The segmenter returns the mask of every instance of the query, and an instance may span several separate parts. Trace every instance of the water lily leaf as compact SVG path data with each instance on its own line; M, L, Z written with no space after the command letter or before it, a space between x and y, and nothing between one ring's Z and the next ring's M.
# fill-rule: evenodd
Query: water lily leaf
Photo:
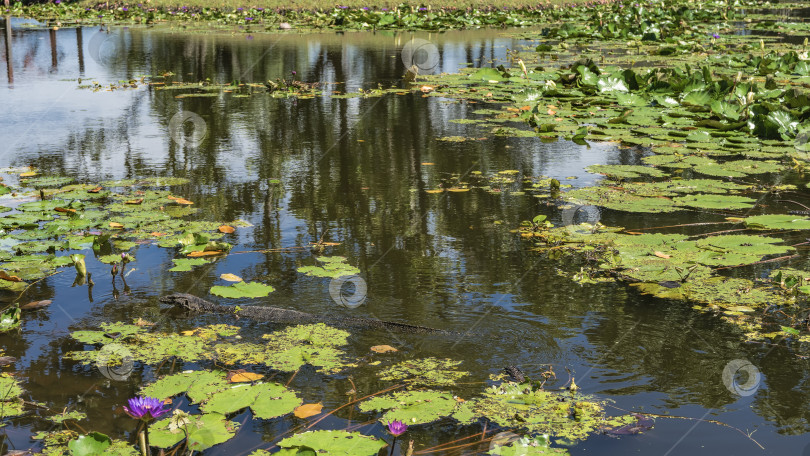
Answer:
M172 397L186 392L193 402L199 403L205 400L218 391L224 390L229 387L224 373L216 371L192 371L166 376L141 389L141 395L163 399Z
M41 300L39 301L33 301L28 303L21 306L20 307L21 310L31 310L38 309L46 307L52 303L52 300Z
M232 383L248 383L257 381L263 378L264 375L256 373L248 372L243 369L237 371L233 371L229 372L227 376L227 380Z
M0 332L6 332L19 327L20 325L20 309L17 307L11 307L0 313Z
M721 195L712 194L708 195L689 195L673 198L675 204L704 209L745 209L754 207L757 200L745 197L733 195Z
M199 266L197 265L207 264L209 261L203 258L194 258L190 259L173 259L174 267L169 269L169 271L178 272L187 271L191 271L193 266Z
M211 288L210 293L227 298L252 298L265 297L275 289L271 286L256 282L239 282L229 286L215 286Z
M810 229L810 218L785 214L770 214L768 215L763 215L747 217L744 221L747 227L753 229L770 230L774 229L787 230L792 230L796 229L803 230Z
M794 248L786 245L774 245L785 241L781 239L763 236L747 235L722 235L720 236L712 236L698 240L697 245L702 248L739 254L762 256L774 254L783 254L794 250Z
M377 455L379 451L387 445L384 441L355 432L349 432L341 430L328 431L321 430L301 433L281 440L278 444L282 448L295 450L312 449L318 454L334 456L372 456ZM299 453L290 453L286 456Z
M636 178L644 176L657 177L662 177L666 175L664 172L658 169L646 166L636 165L591 165L586 168L586 171L593 173L603 174L617 178Z
M407 424L421 424L433 422L452 415L459 405L450 393L431 390L422 390L418 391L404 391L382 396L377 396L361 403L358 408L363 412L388 410L379 420L384 423L399 420Z
M42 177L27 179L24 182L25 185L33 187L38 189L43 188L50 188L61 187L72 183L76 180L72 177L58 176L50 176L46 177Z
M112 445L112 440L104 434L96 432L92 432L88 434L80 436L75 440L70 441L68 445L72 455L81 456L94 456L102 454L106 454L106 449Z
M299 418L305 418L313 416L321 413L323 407L323 403L314 403L312 404L305 404L298 407L294 410L294 415Z
M401 381L409 384L427 386L450 386L456 384L459 379L469 374L456 368L462 362L449 359L439 359L432 357L427 358L404 361L393 366L377 371L378 377L384 380L390 380Z
M244 384L233 385L214 394L202 404L202 411L207 412L214 412L225 415L250 407L256 417L262 419L270 419L293 412L303 401L294 393L280 384L272 383L261 383L252 385Z
M627 92L629 91L623 80L613 76L608 76L606 77L602 77L598 80L597 85L599 92L605 93L606 92Z
M208 413L201 415L191 415L192 423L186 426L188 434L188 446L191 451L202 451L216 445L227 441L235 435L238 424L227 420L223 415L216 413ZM169 430L170 418L151 424L149 434L150 444L162 448L170 448L186 437L184 431L173 432Z
M488 454L492 455L509 456L530 456L553 455L570 455L569 450L562 448L550 448L548 445L548 440L547 436L539 436L534 438L520 437L513 433L507 432L511 438L507 438L508 443L504 443L500 445L496 443L498 435L494 441Z
M311 276L336 278L346 276L358 275L361 271L357 268L346 263L346 258L338 256L330 257L322 257L324 256L316 258L325 264L321 267L315 266L303 266L298 268L298 272Z

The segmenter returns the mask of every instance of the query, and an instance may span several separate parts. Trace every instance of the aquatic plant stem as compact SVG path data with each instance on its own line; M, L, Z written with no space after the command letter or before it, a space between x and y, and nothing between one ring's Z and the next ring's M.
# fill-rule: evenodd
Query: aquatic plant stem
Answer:
M146 432L143 431L139 432L139 443L141 447L141 452L142 456L148 456L146 440L145 433Z
M394 450L396 444L397 438L398 437L394 436L392 441L391 446L389 453L389 456L393 456Z

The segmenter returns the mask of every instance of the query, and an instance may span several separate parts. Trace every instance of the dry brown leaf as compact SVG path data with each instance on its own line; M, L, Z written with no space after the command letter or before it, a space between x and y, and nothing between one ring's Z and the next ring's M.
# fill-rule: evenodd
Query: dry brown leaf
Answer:
M435 163L429 162L424 162L420 164L423 166L431 166L435 165Z
M185 336L192 336L195 334L195 330L184 330L186 331L181 331L181 334Z
M109 226L110 228L119 229L123 228L124 226L123 224L115 222L109 222Z
M199 257L212 256L219 255L225 252L221 251L196 251L188 254L187 256L192 258Z
M13 282L21 282L22 280L17 276L13 276L4 271L0 271L0 279Z
M132 200L126 201L125 200L125 204L137 205L142 203L145 200L142 198Z
M150 235L154 236L159 237L167 235L167 233L155 232L151 232Z
M151 322L143 319L139 317L135 322L135 325L140 327L145 326L154 326L156 323Z
M172 195L168 196L168 199L172 200L179 204L188 205L194 204L194 203L190 201L183 198L171 196Z
M671 258L671 255L669 255L659 251L655 251L654 254L656 256L660 258L667 259Z
M233 274L229 273L223 273L225 274L221 274L220 278L227 281L234 282L242 282L243 280L242 278Z
M42 308L47 306L51 304L53 302L50 300L43 300L39 301L33 301L21 306L20 305L20 309L25 310L32 310Z
M100 186L98 186L92 189L88 190L88 193L99 193L103 188Z
M521 105L520 110L525 111L529 111L533 108L531 106L525 105L527 106L522 106Z
M244 383L253 382L262 379L264 375L256 373L248 372L242 369L239 370L230 372L228 373L227 380L232 383Z
M376 345L378 346L373 346L371 347L371 351L378 353L382 353L395 352L399 351L396 348L389 345Z
M420 90L424 93L429 93L433 91L434 89L434 87L425 85L423 86L421 86Z
M310 417L316 415L320 413L323 407L322 403L317 403L313 404L305 404L298 407L294 410L295 416L299 418L305 418Z
M235 228L231 226L226 225L222 225L218 227L218 231L219 231L226 234L230 234L234 232L235 232Z
M56 207L53 209L57 212L64 213L76 213L76 210L74 209L60 207Z

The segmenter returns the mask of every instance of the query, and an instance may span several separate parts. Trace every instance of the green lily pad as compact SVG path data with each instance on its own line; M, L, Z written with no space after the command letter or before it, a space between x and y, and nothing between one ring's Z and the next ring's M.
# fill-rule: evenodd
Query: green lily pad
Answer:
M341 430L322 430L305 432L288 437L280 441L278 445L284 449L279 454L285 456L291 456L297 454L304 450L309 449L313 450L318 454L334 456L372 456L377 455L379 451L387 445L384 441L355 432L349 432Z
M239 282L229 286L215 286L210 289L210 293L227 298L254 298L265 297L275 289L271 286L256 282Z
M744 220L747 227L752 229L769 230L777 229L782 230L795 230L793 229L803 230L810 229L810 218L785 214L770 214L768 215L763 215L747 217Z
M681 197L673 198L675 204L704 209L745 209L752 208L757 201L756 199L733 195L719 195L713 194L711 195L688 195Z
M223 415L216 413L207 413L202 415L191 415L191 423L186 426L188 433L188 448L193 451L202 451L221 443L226 442L234 436L239 424L228 420ZM149 434L150 444L162 448L169 448L186 438L185 432L178 430L173 432L168 428L172 418L168 418L151 424Z

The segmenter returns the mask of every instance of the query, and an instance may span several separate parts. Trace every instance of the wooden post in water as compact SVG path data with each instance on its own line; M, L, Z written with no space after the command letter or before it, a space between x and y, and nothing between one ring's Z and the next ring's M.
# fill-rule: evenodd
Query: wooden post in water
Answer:
M7 74L9 84L13 83L14 78L13 74L12 43L11 44L12 34L10 16L6 14L4 23L5 35L5 50L7 69Z
M78 61L80 76L84 76L84 69L83 48L83 44L82 27L76 27L76 31L77 51Z
M50 27L49 31L52 62L52 70L56 70L58 63L57 57L56 34L56 30Z

